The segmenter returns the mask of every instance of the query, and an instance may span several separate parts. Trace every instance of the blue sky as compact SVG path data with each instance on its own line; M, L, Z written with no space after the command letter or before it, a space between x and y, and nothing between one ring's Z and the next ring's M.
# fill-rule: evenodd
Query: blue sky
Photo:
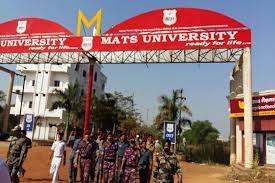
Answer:
M76 30L76 20L78 9L81 9L88 18L93 16L100 7L103 11L102 20L102 33L110 27L126 19L141 13L159 8L178 7L190 7L207 9L219 12L236 19L252 29L252 35L253 91L269 89L273 89L275 85L275 61L273 56L275 49L274 45L275 41L274 35L275 31L275 1L269 0L262 1L252 0L225 0L221 1L215 0L195 0L191 1L177 0L135 0L97 0L49 0L45 1L29 0L20 1L10 0L1 0L0 12L0 22L4 22L14 18L25 17L39 17L53 20L62 24L73 32ZM229 78L229 74L233 67L233 64L155 64L147 66L143 65L104 65L103 71L108 78L106 91L112 91L117 90L130 95L134 94L138 109L143 115L144 121L147 118L146 111L149 110L149 119L151 119L156 115L158 107L158 96L165 94L170 94L173 89L184 88L184 94L187 98L186 104L190 107L193 113L193 120L199 119L203 120L207 119L213 122L214 126L218 129L224 137L228 137L229 131L229 123L228 104L226 98L228 94ZM0 73L0 89L6 91L8 78L6 74ZM15 65L3 65L14 70Z

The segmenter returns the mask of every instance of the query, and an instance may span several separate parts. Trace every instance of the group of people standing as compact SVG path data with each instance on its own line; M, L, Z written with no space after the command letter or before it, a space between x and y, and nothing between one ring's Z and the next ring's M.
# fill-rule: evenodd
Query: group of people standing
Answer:
M65 148L67 143L67 145L71 147L68 167L69 171L68 175L70 183L76 182L77 174L79 172L81 183L95 182L98 183L136 183L134 182L146 183L150 182L151 174L156 182L168 183L172 183L174 179L173 175L177 174L179 175L178 179L181 183L180 169L177 160L174 155L170 150L170 144L168 141L165 145L164 151L157 154L155 166L153 163L153 157L155 146L152 136L140 138L137 136L132 136L125 133L115 136L111 133L105 134L101 132L97 134L93 133L86 133L82 136L75 128L71 133L66 144L62 139L63 137L63 133L58 133L58 140L53 143L51 157L53 156L50 172L53 174L53 183L58 182L58 170L61 163L61 158L64 154L64 161L66 158L66 153Z
M79 173L81 183L95 182L98 183L136 183L134 182L146 183L150 182L151 177L155 182L168 183L174 183L174 174L178 174L178 183L182 180L180 167L176 157L170 149L171 145L169 141L165 142L163 151L154 151L161 144L153 142L152 135L141 138L137 135L129 135L125 133L115 136L111 133L106 134L101 132L97 134L88 132L83 135L74 128L69 137L67 142L63 141L63 132L57 132L57 140L52 144L49 161L50 167L50 172L52 175L52 182L57 183L59 171L63 158L63 165L66 165L66 146L70 146L70 151L68 173L69 183L75 183L77 178L77 173ZM31 140L26 137L26 131L21 130L20 126L16 126L13 130L13 136L8 151L6 165L9 171L9 175L12 183L19 183L19 177L24 175L23 163L27 156L28 149L32 147ZM152 157L155 157L154 162Z
M136 182L138 175L141 183L149 182L152 168L152 157L154 149L154 145L151 136L141 141L139 138L129 138L125 133L121 133L117 138L111 133L106 134L100 133L96 135L93 133L86 133L81 139L76 130L71 132L67 143L71 148L69 170L69 182L76 182L77 168L79 168L81 182L85 183L90 182L123 182L128 183Z

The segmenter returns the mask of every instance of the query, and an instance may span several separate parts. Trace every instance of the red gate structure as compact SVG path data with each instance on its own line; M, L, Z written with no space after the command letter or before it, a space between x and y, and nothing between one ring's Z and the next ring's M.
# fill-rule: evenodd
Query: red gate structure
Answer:
M241 23L229 17L219 13L207 10L191 8L168 8L155 10L138 15L120 23L107 30L103 35L90 37L74 36L70 31L59 24L51 21L37 18L22 18L10 21L0 24L0 63L90 63L91 60L95 60L100 63L105 64L146 63L183 63L187 62L196 63L241 63L243 71L244 115L245 153L245 168L252 168L253 153L252 138L252 91L251 82L252 78L251 71L251 30ZM234 136L234 129L231 132L231 162L235 161L236 152Z

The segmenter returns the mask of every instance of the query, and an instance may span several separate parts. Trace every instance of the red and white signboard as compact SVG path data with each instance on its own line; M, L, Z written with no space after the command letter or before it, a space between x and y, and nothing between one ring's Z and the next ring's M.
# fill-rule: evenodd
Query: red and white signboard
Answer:
M3 53L18 53L39 52L74 52L91 51L92 45L92 37L85 37L69 36L63 37L65 36L44 36L42 37L24 37L9 39L1 39L0 37L0 52Z
M152 11L136 16L116 25L110 29L101 37L94 37L93 47L92 51L124 51L147 50L173 50L196 49L211 49L238 48L251 47L251 31L241 23L229 17L212 11L192 8L173 8L169 9L161 9Z
M233 30L231 31L213 31L209 32L205 31L201 32L173 32L169 33L149 34L130 35L108 36L102 36L94 37L93 46L93 51L129 51L134 50L167 50L202 49L207 49L238 48L251 47L250 30Z
M256 96L252 98L252 106L253 116L262 116L275 115L275 96L274 94L272 95ZM230 116L233 117L243 117L244 115L244 103L243 99L231 99L230 102Z
M68 30L62 26L54 22L47 20L36 18L25 18L23 19L18 19L6 22L7 23L0 24L0 53L19 53L42 52L75 52L90 51L92 47L92 37L85 37L75 36Z
M54 22L37 18L26 18L13 20L0 24L0 53L17 53L40 52L75 52L92 51L97 52L158 50L176 50L199 49L214 49L237 48L251 47L251 31L242 24L229 17L212 11L190 8L170 8L168 9L161 9L148 12L129 19L113 27L101 36L91 37L81 37L73 36L71 32L62 26Z

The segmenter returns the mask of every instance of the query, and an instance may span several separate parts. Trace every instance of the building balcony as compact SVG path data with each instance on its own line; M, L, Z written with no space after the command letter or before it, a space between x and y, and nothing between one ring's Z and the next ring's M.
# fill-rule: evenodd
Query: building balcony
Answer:
M22 106L21 115L28 114L33 114L33 110L32 108L28 108L27 106L23 104ZM17 115L21 114L20 113L20 105L16 105L15 107L11 107L10 110L10 114Z
M49 69L53 72L63 72L67 73L68 72L68 68L70 68L66 65L68 64L65 64L59 65L53 64L49 67L51 68L47 68Z
M31 71L36 72L37 71L37 67L39 67L35 64L27 64L25 65L21 64L17 64L16 66L16 70L18 70L24 72L24 71L33 72Z
M34 86L29 85L25 85L24 92L25 93L34 93L35 91ZM23 90L23 86L13 86L13 92L18 92L19 90L19 94L21 94Z
M64 111L63 109L58 109L51 111L48 109L44 110L46 111L42 110L38 112L40 113L38 114L35 113L36 116L51 117L58 118L62 119ZM22 108L21 115L29 114L33 114L34 113L32 108L27 108L27 107L23 105ZM11 107L10 110L10 114L17 115L19 115L20 111L20 106L14 106L16 107Z
M52 111L51 111L48 109L46 109L45 112L45 117L54 117L62 119L64 111L63 109L56 109Z
M57 89L58 90L65 91L65 87L59 87L49 86L48 94L49 93L53 93L55 89L56 90Z
M36 72L38 69L39 66L39 71L43 70L47 71L60 72L66 72L64 73L68 72L68 68L69 68L67 64L47 64L43 65L31 64L22 65L18 64L16 67L16 71L17 70L24 72Z

